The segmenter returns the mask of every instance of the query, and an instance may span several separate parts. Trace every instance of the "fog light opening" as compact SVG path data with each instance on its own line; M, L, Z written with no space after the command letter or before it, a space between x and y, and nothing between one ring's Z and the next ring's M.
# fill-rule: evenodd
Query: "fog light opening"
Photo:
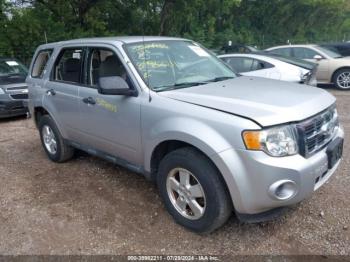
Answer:
M290 199L296 195L297 191L296 185L294 181L288 180L280 180L282 181L278 181L271 185L269 189L269 194L274 198L280 200L286 200Z

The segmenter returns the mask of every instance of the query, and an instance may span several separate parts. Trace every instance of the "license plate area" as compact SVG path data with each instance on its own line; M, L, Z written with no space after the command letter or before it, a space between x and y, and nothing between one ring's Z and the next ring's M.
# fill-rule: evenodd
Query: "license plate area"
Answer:
M326 151L328 159L328 167L329 169L333 168L336 163L342 158L343 150L344 139L339 137L337 138L329 144Z

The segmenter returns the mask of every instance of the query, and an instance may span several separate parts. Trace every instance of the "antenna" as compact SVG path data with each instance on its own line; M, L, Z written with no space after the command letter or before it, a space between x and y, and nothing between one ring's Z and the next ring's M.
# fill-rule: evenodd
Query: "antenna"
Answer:
M146 79L148 90L149 102L153 101L152 100L151 92L149 82L149 74L147 61L146 54L145 38L145 34L144 25L145 15L142 20L142 38L143 48L144 60L146 72Z

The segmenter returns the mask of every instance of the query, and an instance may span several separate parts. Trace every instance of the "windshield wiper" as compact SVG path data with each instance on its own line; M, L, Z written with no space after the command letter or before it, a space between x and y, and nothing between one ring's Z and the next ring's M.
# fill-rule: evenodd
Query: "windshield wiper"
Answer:
M221 77L217 77L213 79L205 81L208 82L217 82L226 80L236 78L232 76L223 76Z
M206 81L204 82L189 82L175 83L174 85L170 86L163 86L155 87L154 90L158 92L173 90L177 89L186 88L194 86L196 86L208 84L208 82Z

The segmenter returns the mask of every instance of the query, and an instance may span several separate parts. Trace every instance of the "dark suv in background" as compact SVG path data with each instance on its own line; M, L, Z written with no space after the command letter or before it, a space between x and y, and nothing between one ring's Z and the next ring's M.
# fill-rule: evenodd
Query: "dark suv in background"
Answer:
M344 42L340 43L332 43L322 44L319 46L324 47L330 49L339 53L344 57L349 57L350 55L350 43L348 42Z
M25 81L28 71L26 67L16 59L8 58L0 58L0 118L24 115L28 112L27 104L28 94L28 89Z

